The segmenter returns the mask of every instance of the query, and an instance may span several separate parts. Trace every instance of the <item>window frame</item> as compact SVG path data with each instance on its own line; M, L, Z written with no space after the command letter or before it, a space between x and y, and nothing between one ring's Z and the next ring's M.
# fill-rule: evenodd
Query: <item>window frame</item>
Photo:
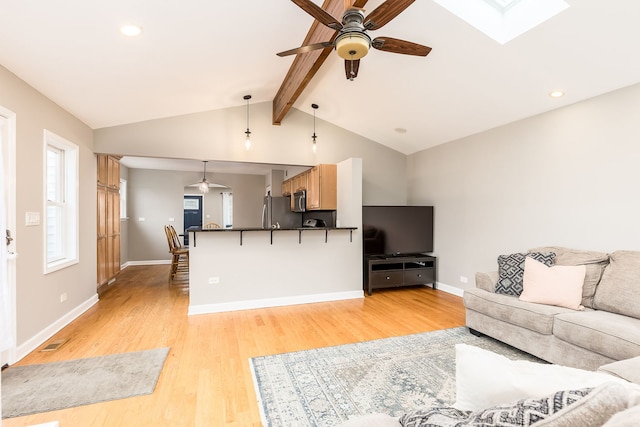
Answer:
M119 189L120 199L120 220L128 220L127 211L127 194L128 190L127 185L127 180L120 177L120 185Z
M43 252L44 274L51 273L79 263L79 146L52 132L45 129L43 141L43 214ZM60 153L59 162L59 169L57 173L57 190L61 197L56 200L48 200L50 179L49 174L49 153L51 149ZM50 231L49 209L52 207L59 209L61 220L60 228ZM55 257L50 258L50 246L52 233L60 240Z

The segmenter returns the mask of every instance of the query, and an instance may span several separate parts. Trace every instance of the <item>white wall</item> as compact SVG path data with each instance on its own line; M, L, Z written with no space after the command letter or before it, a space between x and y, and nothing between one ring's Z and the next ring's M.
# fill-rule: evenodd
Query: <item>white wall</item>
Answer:
M184 193L202 195L196 188L184 188L202 179L201 173L191 172L133 169L128 169L128 216L127 226L129 243L127 261L133 262L167 260L171 259L163 227L171 223L180 235L183 231L183 197ZM264 187L264 175L215 174L213 181L231 188L234 194L234 226L260 227ZM222 222L213 218L207 219L206 214L216 215L214 204L221 211L220 190L213 188L205 196L204 208L205 222ZM174 218L173 224L168 220Z
M324 230L316 229L304 230L300 236L298 231L277 230L272 233L266 230L240 232L236 230L228 231L198 232L190 234L189 264L189 278L190 314L198 314L243 309L363 297L362 278L362 242L360 226L362 184L360 159L349 159L338 164L338 188L339 212L343 212L342 226L357 226L358 230L332 230L326 235ZM216 285L208 282L213 276L220 281Z
M95 130L95 142L96 152L136 156L237 161L310 166L322 163L336 163L349 158L362 158L363 200L365 204L406 204L406 156L382 145L317 118L315 131L318 135L318 152L314 155L311 149L312 116L295 109L291 111L280 126L272 126L271 121L272 103L251 104L251 116L252 148L248 152L244 146L244 131L246 127L246 106L178 116Z
M461 288L473 286L475 271L497 270L497 255L528 249L540 245L556 245L609 252L619 249L640 250L640 201L638 194L640 179L640 122L637 115L640 110L640 84L417 153L408 158L408 200L410 204L427 204L435 206L435 253L438 257L438 282ZM469 278L468 286L460 282L460 275Z
M17 227L15 234L16 253L20 254L16 262L17 297L17 342L19 359L72 319L73 314L85 309L97 300L96 287L96 176L97 164L93 149L93 133L90 128L28 85L0 65L0 105L16 114L16 183L17 189L16 208ZM26 227L24 219L26 212L39 212L44 219L43 158L43 132L45 128L79 146L79 227L79 263L49 274L43 274L44 244L42 225ZM62 304L59 297L63 293L67 293L67 300Z

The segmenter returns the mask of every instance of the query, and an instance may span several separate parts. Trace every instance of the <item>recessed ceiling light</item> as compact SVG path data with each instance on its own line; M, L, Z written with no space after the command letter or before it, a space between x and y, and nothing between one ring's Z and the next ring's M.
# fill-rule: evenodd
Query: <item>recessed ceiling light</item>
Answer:
M559 90L555 90L549 93L549 95L550 97L555 98L559 98L564 96L565 95L564 91Z
M128 36L133 37L140 35L142 32L142 27L138 25L132 24L125 24L120 27L120 32L124 35Z

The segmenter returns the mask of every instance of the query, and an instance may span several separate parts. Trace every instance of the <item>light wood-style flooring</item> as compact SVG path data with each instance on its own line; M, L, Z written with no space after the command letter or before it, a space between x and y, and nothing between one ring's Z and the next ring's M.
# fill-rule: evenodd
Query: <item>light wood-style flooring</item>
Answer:
M97 304L41 346L58 339L69 338L68 342L54 352L34 351L16 365L43 363L164 347L171 347L154 394L28 416L3 420L4 427L26 426L58 420L61 427L74 426L261 426L260 416L248 361L250 357L330 346L460 326L464 325L464 311L461 298L427 287L419 287L374 291L373 295L362 299L192 316L188 316L188 289L184 283L167 283L169 265L132 266L123 270L115 283L102 293Z

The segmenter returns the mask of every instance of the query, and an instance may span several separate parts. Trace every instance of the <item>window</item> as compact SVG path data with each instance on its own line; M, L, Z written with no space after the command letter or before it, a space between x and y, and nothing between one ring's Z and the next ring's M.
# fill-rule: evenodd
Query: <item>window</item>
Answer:
M45 158L45 222L44 226L45 234L45 273L49 273L66 267L70 265L78 263L78 193L78 146L59 136L45 129L44 134Z
M127 181L124 179L120 179L120 187L119 191L120 195L120 219L122 220L126 220L127 218Z
M230 192L222 192L222 206L223 224L223 228L233 228L233 194Z

